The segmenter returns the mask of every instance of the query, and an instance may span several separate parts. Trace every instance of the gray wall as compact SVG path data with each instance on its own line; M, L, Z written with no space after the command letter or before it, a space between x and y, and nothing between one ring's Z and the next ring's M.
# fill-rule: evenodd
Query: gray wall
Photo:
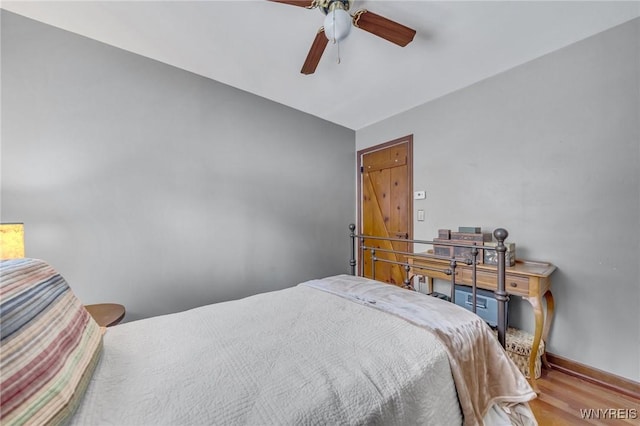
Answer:
M426 190L427 199L414 201L414 209L426 209L426 221L413 223L416 238L431 238L437 235L437 229L464 226L482 226L488 230L501 226L510 230L510 241L516 243L518 257L553 262L558 268L552 278L557 311L547 348L550 352L636 381L640 379L640 146L640 19L630 22L356 132L356 149L360 150L408 134L414 134L414 190ZM531 307L522 300L513 300L510 311L514 325L533 331Z
M129 320L292 286L304 280L348 271L348 223L353 222L354 132L281 105L201 77L4 11L2 15L2 191L1 220L25 222L27 256L49 260L67 279L76 293L85 303L118 302L126 305Z

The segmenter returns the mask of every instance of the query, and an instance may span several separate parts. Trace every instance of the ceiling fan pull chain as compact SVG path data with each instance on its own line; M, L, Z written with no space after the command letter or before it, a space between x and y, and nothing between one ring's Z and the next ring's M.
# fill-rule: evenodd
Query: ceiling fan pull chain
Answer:
M339 64L341 63L340 48L340 44L341 43L337 42L337 63Z

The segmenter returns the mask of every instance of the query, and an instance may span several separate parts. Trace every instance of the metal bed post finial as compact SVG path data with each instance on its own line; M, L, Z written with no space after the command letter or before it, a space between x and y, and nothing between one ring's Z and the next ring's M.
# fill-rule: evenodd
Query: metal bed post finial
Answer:
M352 224L349 225L351 242L351 256L349 264L350 264L350 274L354 276L356 275L356 265L357 263L355 258L356 254L356 235L355 233L356 225L352 223Z
M508 232L504 228L499 228L494 231L494 235L497 241L496 251L497 253L497 271L498 279L497 288L495 292L495 296L498 303L498 339L502 347L506 347L506 304L509 299L505 289L505 277L506 253L507 249L504 242L508 236Z

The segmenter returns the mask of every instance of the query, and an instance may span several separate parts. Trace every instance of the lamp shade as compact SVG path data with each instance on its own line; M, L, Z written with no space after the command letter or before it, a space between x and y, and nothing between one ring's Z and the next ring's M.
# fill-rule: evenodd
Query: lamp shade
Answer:
M21 223L4 223L0 225L0 259L7 259L24 258L24 225Z
M352 23L352 19L348 12L339 8L337 8L327 13L324 22L324 31L327 38L331 41L338 42L346 38L350 31Z

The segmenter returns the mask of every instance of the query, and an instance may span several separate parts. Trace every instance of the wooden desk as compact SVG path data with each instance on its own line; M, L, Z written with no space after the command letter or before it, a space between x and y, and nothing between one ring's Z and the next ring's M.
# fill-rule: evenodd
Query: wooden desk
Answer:
M554 300L551 291L551 275L557 267L549 263L517 260L515 266L506 268L505 281L505 290L510 295L521 296L532 305L535 319L535 328L529 363L530 381L535 391L539 393L535 380L534 370L536 357L541 340L546 342L554 314ZM427 276L429 293L433 292L433 279L441 279L450 282L452 277L444 273L449 267L449 260L432 259L416 256L408 256L408 262L411 266L411 274ZM476 278L477 288L495 291L497 287L497 266L481 264L476 267ZM457 264L455 274L455 284L472 285L472 266L463 264ZM543 311L542 297L546 299L546 315ZM545 367L549 367L545 353L542 358Z

